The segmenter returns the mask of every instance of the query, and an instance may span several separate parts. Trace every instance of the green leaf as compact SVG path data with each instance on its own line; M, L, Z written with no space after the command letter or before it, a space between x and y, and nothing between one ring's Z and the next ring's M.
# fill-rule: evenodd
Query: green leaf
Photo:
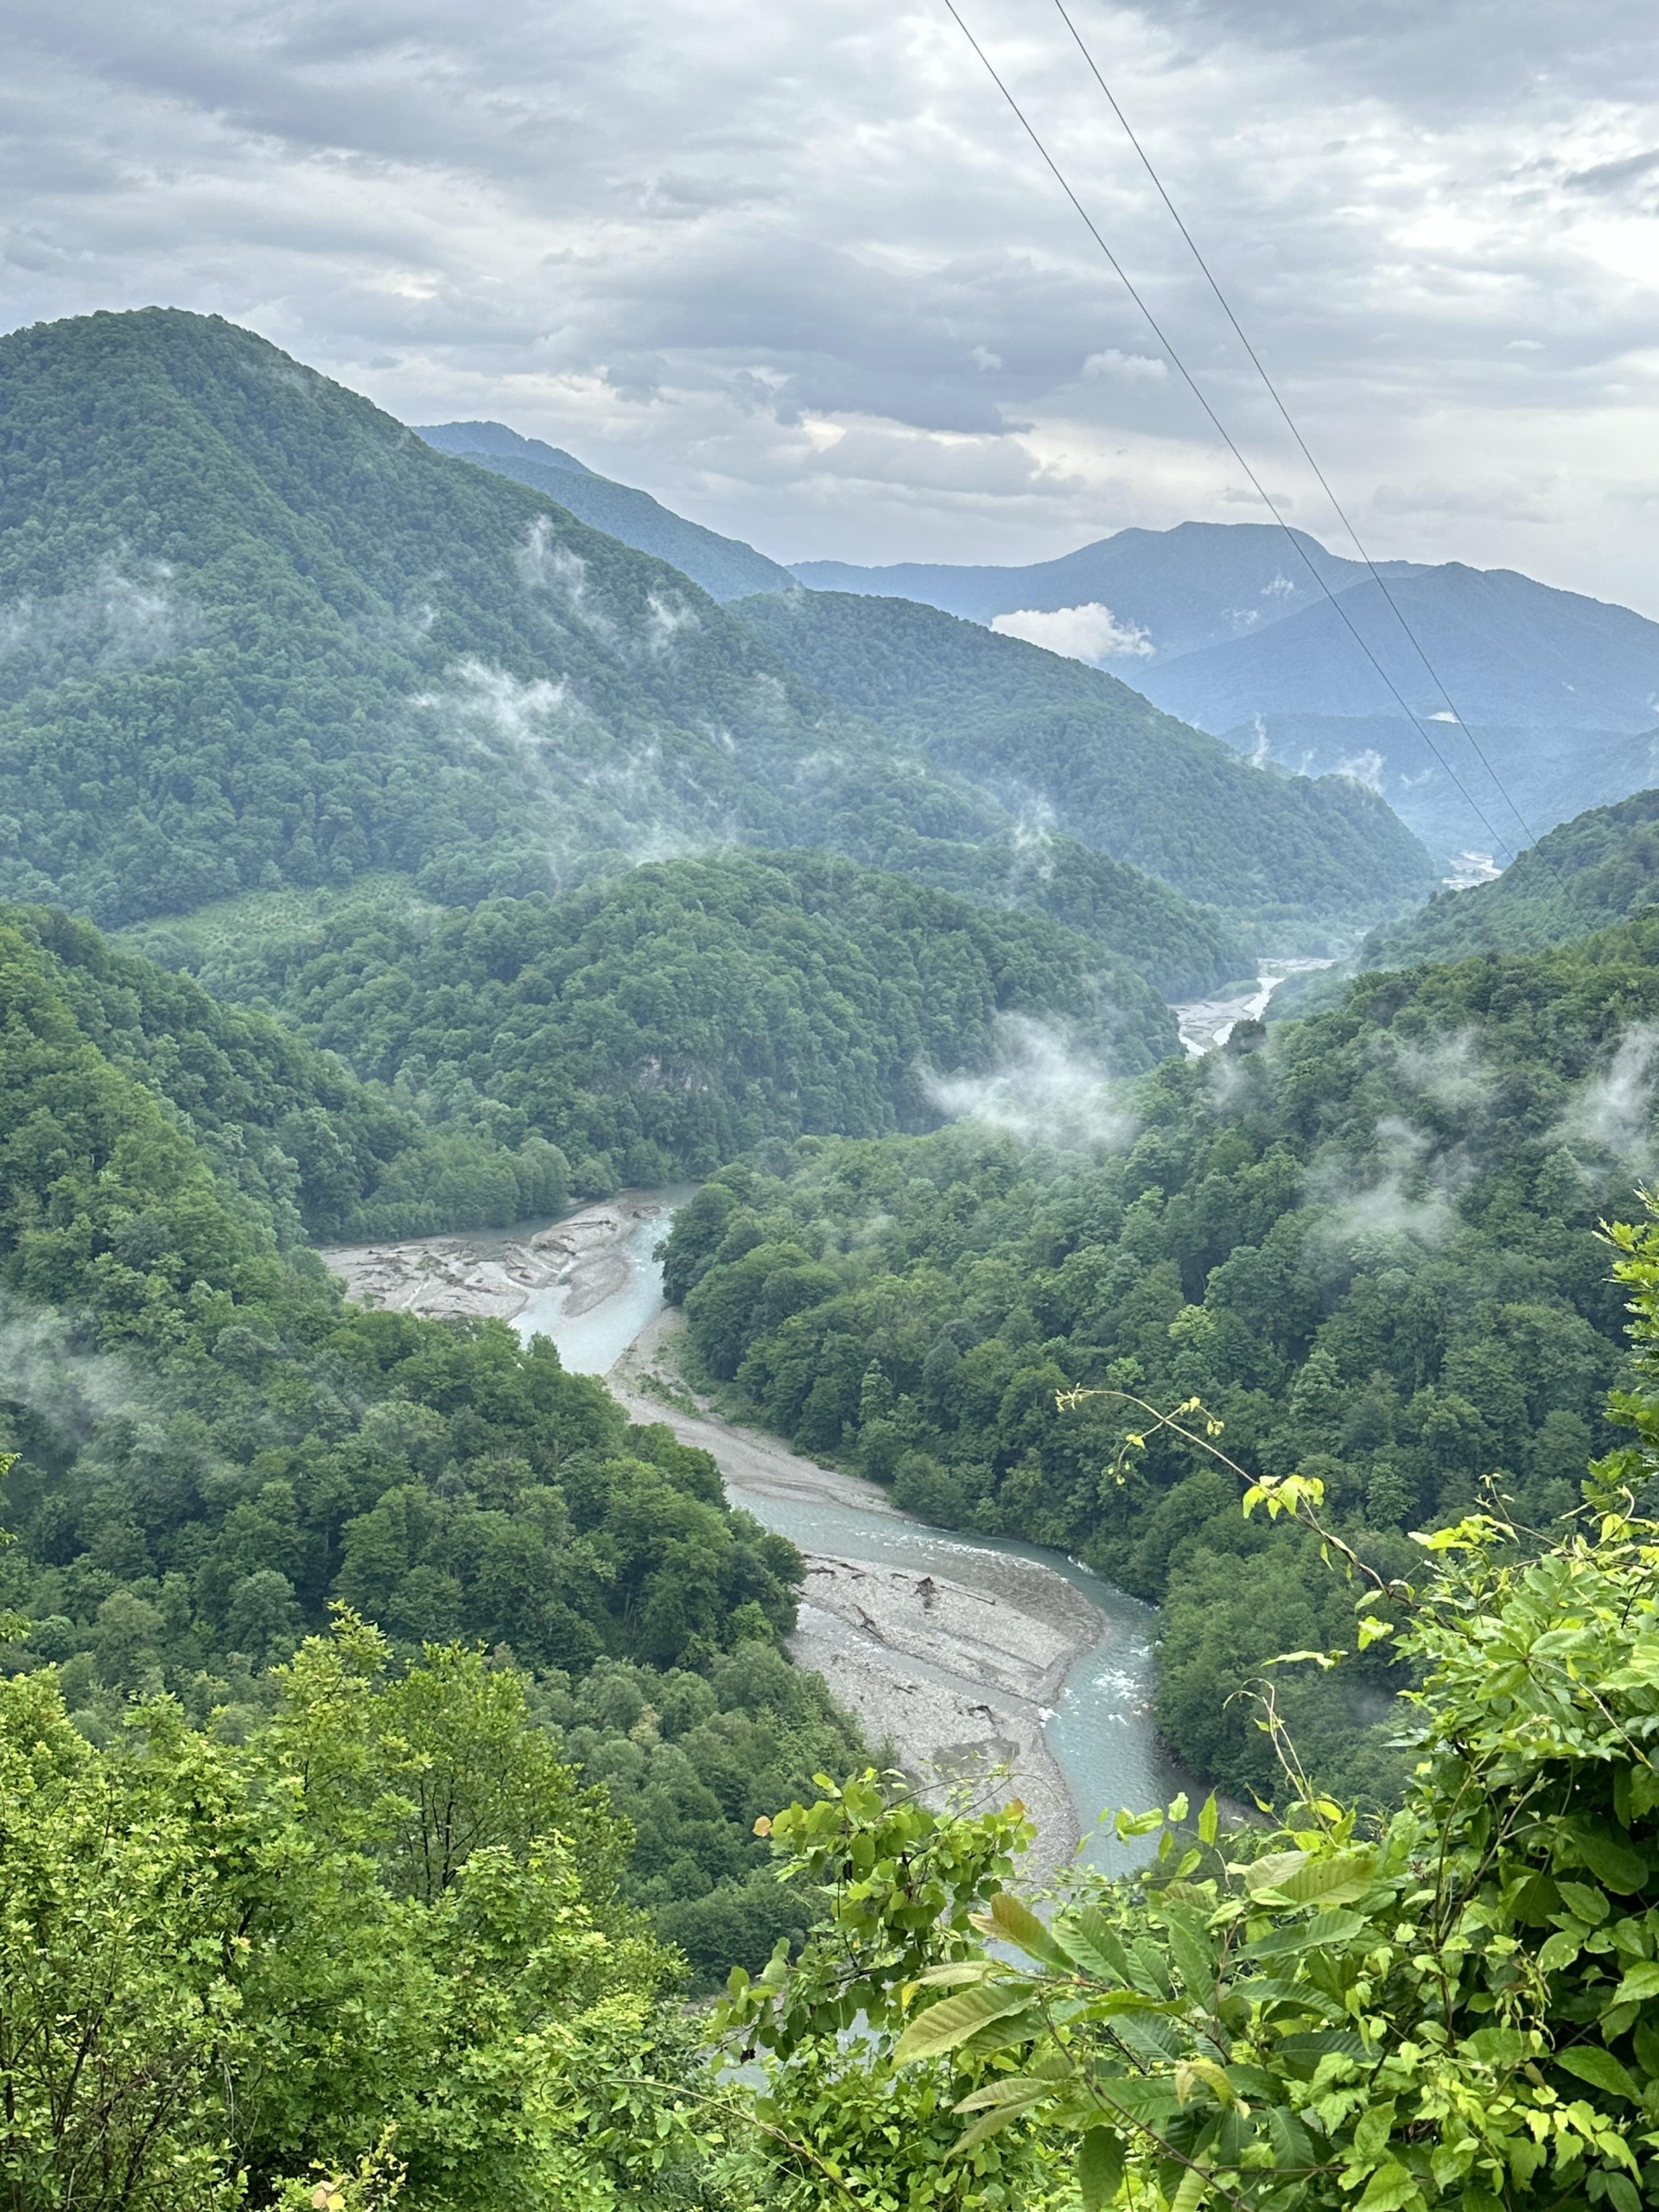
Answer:
M1120 2136L1109 2126L1097 2126L1084 2133L1079 2152L1078 2179L1084 2212L1101 2212L1114 2201L1122 2182L1124 2166L1124 2149Z
M1647 1861L1610 1828L1582 1821L1568 1824L1572 1840L1586 1866L1606 1887L1621 1895L1632 1893L1644 1885L1649 1872Z
M1031 1955L1065 1971L1070 1971L1076 1963L1036 1915L1014 1893L1003 1891L994 1895L989 1903L989 1915L1000 1934Z
M1311 1948L1333 1948L1345 1944L1365 1930L1369 1924L1362 1916L1350 1911L1335 1910L1319 1913L1309 1920L1285 1923L1247 1947L1238 1955L1246 1961L1264 1961L1296 1955Z
M1206 1845L1214 1845L1218 1833L1218 1814L1217 1795L1212 1791L1201 1808L1198 1821L1198 1829L1201 1841Z
M1613 2054L1599 2046L1583 2045L1554 2054L1555 2063L1564 2070L1604 2092L1637 2103L1640 2094L1630 2073Z
M952 2146L948 2155L952 2158L962 2156L978 2147L980 2144L1020 2117L1026 2107L1014 2106L988 2111L967 2128Z
M1020 2106L1033 2104L1054 2093L1057 2079L1044 2075L1023 2075L1003 2076L963 2098L952 2108L959 2113L986 2110L1007 2105Z
M1269 2140L1278 2164L1281 2166L1300 2167L1313 2164L1315 2158L1313 2142L1305 2126L1287 2107L1273 2106L1267 2112L1267 2123Z
M1375 1870L1375 1853L1370 1850L1356 1850L1312 1859L1276 1884L1278 1893L1300 1904L1323 1899L1332 1904L1352 1901L1370 1887Z
M1195 2166L1187 2169L1171 2202L1171 2212L1195 2212L1209 2186L1211 2177Z
M1170 1948L1189 1996L1207 2006L1213 1999L1218 1967L1215 1954L1197 1916L1166 1904L1161 1910L1170 1937Z
M1122 1941L1096 1906L1090 1905L1073 1916L1058 1919L1055 1931L1077 1964L1107 1980L1126 1986L1135 1986L1136 1978L1128 1953Z
M1643 1961L1632 1966L1624 1975L1612 1999L1614 2006L1628 2003L1641 2003L1659 1996L1659 1963Z
M910 2023L900 2037L893 2056L901 2065L941 2054L953 2049L987 2025L1023 2010L1031 1999L1027 1984L1005 1984L976 1986L931 2005Z
M1390 2159L1374 2171L1362 2196L1358 2199L1358 2212L1398 2212L1414 2199L1421 2202L1416 2183L1404 2166Z
M1635 2184L1628 2175L1607 2171L1603 2177L1603 2185L1607 2197L1615 2208L1615 2212L1640 2212L1641 2200Z
M1307 1863L1308 1853L1300 1850L1267 1854L1245 1868L1244 1876L1246 1886L1253 1896L1279 1888L1282 1879L1294 1874Z

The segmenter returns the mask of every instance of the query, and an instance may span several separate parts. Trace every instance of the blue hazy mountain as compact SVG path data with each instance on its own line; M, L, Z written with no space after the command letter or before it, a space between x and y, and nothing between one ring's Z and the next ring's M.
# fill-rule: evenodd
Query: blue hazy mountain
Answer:
M588 525L605 531L631 547L671 563L718 601L791 588L795 581L790 572L741 541L728 538L674 513L643 491L615 482L593 471L567 452L493 422L468 422L417 427L419 435L442 451L469 460L551 496Z
M1401 563L1381 564L1386 592L1361 564L1331 554L1313 537L1264 524L1184 524L1165 533L1128 529L1054 562L1005 569L916 565L860 570L826 562L799 564L793 573L811 588L912 597L978 621L1095 605L1109 608L1128 648L1095 658L1166 710L1217 734L1253 756L1313 774L1347 772L1370 783L1436 852L1495 849L1500 858L1562 820L1650 784L1659 767L1659 625L1625 607L1546 586L1514 571Z

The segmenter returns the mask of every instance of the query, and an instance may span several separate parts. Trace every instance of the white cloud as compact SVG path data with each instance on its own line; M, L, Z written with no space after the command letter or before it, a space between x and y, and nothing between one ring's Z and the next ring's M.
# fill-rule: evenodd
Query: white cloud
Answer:
M1085 378L1094 379L1111 378L1158 381L1168 375L1167 362L1162 358L1125 352L1118 348L1109 348L1090 354L1084 362L1082 373Z
M1026 1142L1069 1149L1125 1149L1134 1141L1135 1124L1113 1090L1110 1068L1094 1053L1078 1049L1065 1023L1008 1014L999 1018L995 1065L986 1075L925 1076L925 1090L935 1105L948 1119L974 1121Z
M1155 650L1148 632L1133 623L1120 623L1109 607L1097 601L1056 610L1019 610L994 616L990 626L998 634L1018 638L1058 654L1091 662L1112 658L1147 657Z
M1024 560L1053 555L1116 527L1241 515L1239 477L948 18L917 0L832 0L806 11L717 0L665 14L637 0L493 14L440 0L235 0L207 10L177 0L16 0L0 32L0 257L16 322L161 300L241 320L410 420L499 416L785 558ZM1658 495L1659 359L1650 337L1659 53L1629 0L1516 0L1495 42L1489 1L1311 0L1092 1L1082 27L1111 62L1113 86L1337 486L1390 554L1524 567L1554 582L1659 608L1659 538L1618 524L1630 505ZM973 26L1252 457L1316 531L1331 518L1056 18L1007 0L976 0Z

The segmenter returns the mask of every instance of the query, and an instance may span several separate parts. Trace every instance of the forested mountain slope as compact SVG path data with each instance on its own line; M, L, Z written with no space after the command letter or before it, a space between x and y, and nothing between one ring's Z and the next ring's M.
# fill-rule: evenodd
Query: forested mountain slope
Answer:
M1465 891L1440 893L1416 915L1372 933L1357 957L1367 967L1402 967L1428 960L1453 960L1487 950L1522 950L1567 943L1659 904L1659 790L1648 790L1607 807L1594 809L1548 832L1495 880Z
M331 1177L350 1176L354 1107L306 1095L315 1058L251 1016L226 1015L188 984L104 956L87 930L9 913L0 920L0 1308L8 1351L0 1386L0 1448L22 1454L0 1488L0 1522L20 1540L0 1555L0 1599L29 1617L27 1640L3 1647L6 1671L54 1662L82 1729L108 1738L130 1693L171 1690L197 1719L226 1707L232 1732L269 1709L276 1690L267 1673L338 1599L383 1626L401 1654L450 1637L512 1650L594 1776L617 1770L642 1840L626 1879L709 1971L742 1954L754 1964L799 1912L772 1880L748 1827L760 1810L860 1750L816 1684L792 1673L773 1645L792 1618L798 1555L725 1503L714 1463L658 1428L634 1429L597 1382L566 1375L544 1340L525 1351L504 1323L447 1325L352 1308L312 1254L287 1245L295 1191L326 1205ZM648 1703L658 1723L645 1751L626 1736Z
M533 491L436 453L413 433L245 333L213 319L149 309L22 331L1 344L0 596L8 609L0 728L13 893L59 896L111 920L188 907L257 883L340 881L371 866L415 873L440 898L544 886L559 868L741 822L813 842L903 810L903 779L866 745L855 786L845 754L828 755L822 717L771 658L680 574L582 525ZM944 836L982 832L984 811L938 792Z
M1224 981L1246 957L1218 921L1076 847L1047 861L996 800L804 690L785 666L678 571L588 528L537 491L443 454L364 401L224 321L148 309L37 327L0 340L0 894L60 902L109 925L191 908L255 887L340 885L390 868L444 903L554 887L674 849L734 840L830 848L995 902L1053 905L1179 994Z
M1586 1459L1609 1441L1601 1408L1622 1363L1623 1305L1591 1232L1659 1160L1650 1067L1659 1006L1659 919L1643 918L1565 949L1361 978L1338 1010L1265 1034L1253 1024L1221 1055L1166 1064L1128 1094L1103 1094L1095 1154L1017 1146L965 1124L921 1140L803 1147L787 1171L740 1164L721 1172L675 1225L667 1276L706 1367L805 1450L846 1457L931 1519L1076 1548L1126 1587L1165 1602L1158 1714L1193 1769L1241 1786L1271 1786L1271 1751L1234 1695L1277 1653L1352 1642L1351 1600L1298 1536L1241 1518L1235 1480L1166 1433L1118 1478L1116 1446L1147 1418L1109 1399L1062 1412L1054 1394L1077 1384L1128 1391L1166 1408L1196 1395L1225 1421L1225 1446L1253 1471L1320 1474L1339 1525L1390 1573L1409 1555L1402 1533L1463 1511L1492 1469L1532 1526L1573 1507ZM1285 1674L1279 1687L1303 1754L1322 1771L1387 1790L1389 1767L1362 1739L1389 1681L1373 1656L1340 1683Z
M908 601L805 591L739 601L734 610L809 685L922 747L931 762L990 789L1002 803L1230 911L1303 919L1395 912L1427 891L1434 874L1424 849L1372 793L1348 778L1296 779L1252 770L1226 747L1163 714L1106 673Z
M567 453L493 422L462 422L417 427L417 434L434 447L544 492L590 526L605 531L630 546L671 563L718 601L794 587L791 573L741 541L728 538L664 507L648 493L600 475Z
M490 901L468 913L415 913L395 905L353 907L286 941L239 940L201 971L218 993L265 1001L294 1028L429 1117L458 1113L522 1142L532 1133L563 1147L580 1191L702 1174L762 1139L810 1134L873 1135L936 1124L928 1074L984 1070L1011 1014L1050 1019L1074 1048L1119 1073L1146 1068L1179 1049L1173 1017L1138 976L1077 934L1034 916L982 911L945 893L826 857L796 853L652 864L560 899ZM137 939L188 959L190 937L156 928Z

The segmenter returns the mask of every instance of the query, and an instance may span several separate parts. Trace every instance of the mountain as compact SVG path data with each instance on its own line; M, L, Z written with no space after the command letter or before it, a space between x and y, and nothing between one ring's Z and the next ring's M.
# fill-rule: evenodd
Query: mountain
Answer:
M1426 852L1375 796L1350 778L1293 779L1248 766L1218 741L1160 712L1112 675L912 601L810 590L741 601L731 610L809 685L920 749L932 766L967 778L1030 821L1034 835L1055 830L1160 877L1192 899L1208 899L1234 914L1256 913L1282 930L1326 917L1399 909L1424 894L1434 874Z
M492 422L468 422L417 427L417 435L438 450L460 456L547 493L582 520L636 549L671 563L718 601L793 586L791 574L741 541L728 538L677 515L643 492L615 482L594 472L564 451Z
M1052 561L1014 568L911 563L870 569L824 561L792 564L791 575L810 588L912 599L982 623L1019 611L1056 611L1104 603L1125 628L1146 633L1143 649L1113 658L1127 664L1163 659L1249 634L1323 598L1308 563L1338 591L1366 574L1362 565L1334 556L1306 532L1287 533L1273 524L1185 523L1166 532L1129 528Z
M1439 856L1469 849L1507 854L1566 817L1651 783L1659 762L1659 626L1628 609L1545 586L1512 571L1399 563L1379 563L1388 595L1361 563L1332 556L1312 537L1265 524L1183 524L1167 532L1126 530L1058 561L1007 569L940 566L861 570L834 563L799 563L792 573L810 587L910 596L981 621L1070 611L1071 623L1028 623L1023 633L1108 664L1166 710L1224 736L1237 749L1306 774L1356 773L1371 783ZM1414 726L1352 633L1357 631L1429 735ZM1309 569L1341 601L1338 613ZM1402 614L1434 675L1400 624Z
M1209 988L1249 959L1217 918L1078 848L1058 887L1001 804L804 689L785 664L679 571L582 524L537 491L439 452L379 410L224 321L152 308L40 327L0 340L0 895L61 903L111 925L286 886L323 890L392 870L440 903L551 889L672 850L745 842L829 847L993 903L1062 904L1060 918L1113 940L1172 992Z
M1361 948L1357 963L1366 968L1414 966L1427 961L1453 961L1486 951L1527 951L1567 944L1659 906L1659 790L1649 789L1611 806L1590 810L1549 832L1493 882L1438 895L1421 912L1373 933Z
M448 1128L474 1124L519 1146L556 1147L582 1193L698 1176L765 1141L933 1128L943 1117L929 1077L985 1070L1013 1016L1047 1021L1072 1050L1120 1073L1137 1072L1179 1051L1174 1017L1141 978L1091 940L1036 915L985 911L944 893L827 856L794 852L650 863L563 897L487 901L468 912L414 910L370 897L285 936L251 929L237 943L203 944L189 928L156 923L130 933L139 946L194 967L224 997L257 1000L411 1113L417 1100Z

